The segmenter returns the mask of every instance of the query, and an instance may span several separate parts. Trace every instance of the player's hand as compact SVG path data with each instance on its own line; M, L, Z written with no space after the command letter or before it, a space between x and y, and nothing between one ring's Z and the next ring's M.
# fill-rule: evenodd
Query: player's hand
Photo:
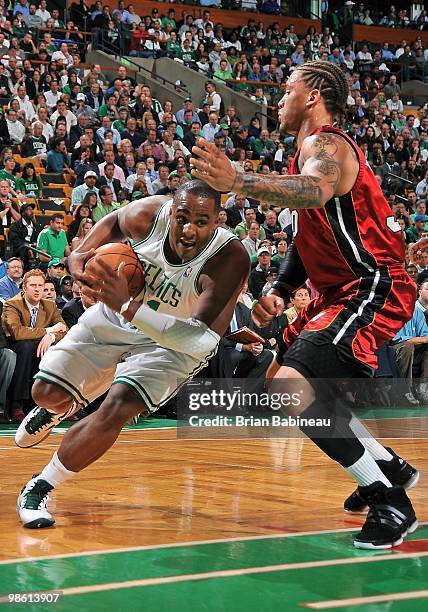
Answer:
M252 312L252 317L255 323L261 328L265 327L271 323L273 319L283 313L284 309L284 301L280 296L272 294L261 297L255 306Z
M94 255L95 249L91 249L85 252L80 252L74 251L69 255L67 263L70 273L73 277L73 279L84 283L83 275L84 277L84 268L87 261Z
M410 263L415 264L420 263L421 257L422 252L428 248L428 238L422 238L416 242L409 245L409 255Z
M37 347L36 355L41 358L45 354L52 344L53 342L52 337L47 333L40 341Z
M226 155L218 150L215 145L202 138L198 138L197 145L192 148L193 154L199 157L191 157L190 164L192 168L191 172L192 176L205 182L215 189L219 191L227 192L232 190L236 178L237 172Z
M88 271L83 274L83 278L84 284L81 289L82 298L86 301L86 299L93 301L101 301L114 311L119 313L123 304L130 299L127 277L122 273L124 265L123 261L119 266L118 270L114 271L100 256L96 256L95 259L97 266L97 271L96 276Z

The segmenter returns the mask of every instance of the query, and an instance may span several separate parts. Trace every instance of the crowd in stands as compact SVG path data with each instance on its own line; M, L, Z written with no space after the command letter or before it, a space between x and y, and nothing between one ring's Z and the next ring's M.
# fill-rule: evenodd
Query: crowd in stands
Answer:
M341 23L297 33L293 24L282 30L278 23L245 18L242 27L229 31L211 20L209 8L197 19L169 4L155 8L149 16L137 15L132 6L109 7L97 2L91 7L84 0L70 9L70 19L63 21L57 10L40 0L38 5L18 0L10 10L4 7L0 23L0 93L3 110L0 121L0 295L3 310L3 329L7 339L0 335L0 373L7 372L0 380L10 382L8 415L18 421L29 407L31 378L43 350L59 339L84 311L78 287L67 273L67 258L102 217L132 201L152 194L173 195L181 184L191 179L189 162L191 150L199 135L214 143L242 173L287 174L295 151L294 137L279 132L276 125L276 107L285 90L287 78L296 67L309 60L322 59L339 64L347 75L350 90L346 111L337 122L362 149L387 198L406 247L406 267L414 279L428 273L428 255L409 254L409 245L428 234L428 106L408 106L408 98L402 95L403 82L415 78L423 79L428 52L416 31L399 45L356 45L342 38ZM231 193L223 195L218 224L240 238L253 264L247 288L241 295L238 320L247 322L250 303L270 287L292 239L291 212ZM106 36L114 46L124 30L131 32L129 55L171 56L208 76L198 99L188 97L178 106L169 99L157 99L148 85L124 64L107 77L102 66L85 64L87 44L83 32L93 30L93 46ZM291 297L284 314L265 335L266 345L231 347L246 356L245 372L260 377L261 362L264 373L285 325L293 320L315 292L308 285ZM269 111L270 123L264 115L242 116L237 105L224 106L221 87L230 80ZM0 414L5 412L5 382L0 385ZM344 4L356 16L363 5ZM56 307L46 308L44 299L56 301ZM418 309L426 310L423 293ZM30 305L34 302L37 311L33 320Z

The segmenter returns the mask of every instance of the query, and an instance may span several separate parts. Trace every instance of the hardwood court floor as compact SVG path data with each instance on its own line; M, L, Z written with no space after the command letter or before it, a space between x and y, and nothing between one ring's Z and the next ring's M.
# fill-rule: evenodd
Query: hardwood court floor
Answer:
M345 514L342 509L343 500L354 487L346 473L322 455L310 441L302 439L241 439L199 440L177 439L175 428L158 428L125 430L116 444L104 457L57 491L50 507L57 521L55 528L35 531L22 529L15 514L16 495L24 482L44 466L58 445L62 434L52 436L38 447L26 450L15 447L11 436L0 437L0 476L2 505L2 545L0 549L0 604L7 600L7 594L52 590L63 591L57 610L127 610L228 611L328 609L387 612L428 610L428 526L422 525L403 545L391 551L365 552L352 548L352 533L359 529L364 517ZM389 440L385 441L421 470L421 483L410 492L420 523L428 523L428 496L425 485L428 477L428 439ZM394 433L409 427L408 419L392 419L388 426ZM412 427L416 432L424 428L423 418L412 416ZM32 604L30 610L55 610L54 606ZM385 432L382 423L371 423Z

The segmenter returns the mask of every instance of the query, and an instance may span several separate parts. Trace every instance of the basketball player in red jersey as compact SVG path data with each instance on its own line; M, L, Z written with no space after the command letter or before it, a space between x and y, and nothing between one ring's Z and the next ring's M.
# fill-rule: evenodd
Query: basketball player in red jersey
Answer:
M327 436L314 427L300 427L319 448L345 468L358 483L358 488L345 502L345 509L356 512L370 507L364 527L354 538L355 547L374 549L390 548L401 543L406 534L417 529L417 519L404 489L416 485L419 473L391 450L382 447L350 412L333 413L332 381L327 385L313 379L364 377L371 375L377 364L375 350L390 339L411 318L416 297L416 288L403 268L404 248L399 228L377 182L360 149L342 130L333 127L334 117L344 110L348 94L347 82L342 71L335 64L317 61L307 63L295 70L288 80L284 96L280 103L279 117L282 131L295 135L298 148L288 176L259 176L237 172L225 155L203 139L193 148L192 173L220 191L232 191L275 205L292 209L294 238L271 291L255 306L253 315L260 324L266 324L284 310L284 297L309 279L321 295L302 310L298 317L284 332L285 351L278 375L308 390L309 398L304 406L299 407L299 416L310 418L332 418L332 430Z

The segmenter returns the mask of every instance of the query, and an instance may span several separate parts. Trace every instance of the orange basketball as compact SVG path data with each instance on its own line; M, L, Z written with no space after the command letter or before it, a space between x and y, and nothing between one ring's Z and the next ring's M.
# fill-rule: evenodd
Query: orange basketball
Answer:
M111 243L100 246L96 249L93 257L86 262L85 269L95 276L97 276L97 265L95 256L102 256L102 259L116 272L122 262L125 264L122 269L122 273L127 277L130 296L135 297L140 293L144 286L144 271L143 267L134 251L129 245L121 243Z

